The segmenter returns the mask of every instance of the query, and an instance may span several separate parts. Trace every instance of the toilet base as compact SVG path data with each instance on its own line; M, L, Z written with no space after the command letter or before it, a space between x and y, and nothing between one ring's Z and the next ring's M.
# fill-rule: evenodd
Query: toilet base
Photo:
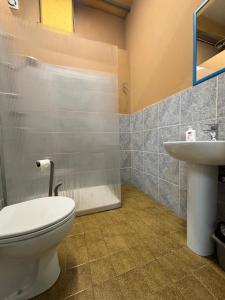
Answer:
M60 269L57 251L51 251L53 252L47 254L46 256L42 257L37 270L37 274L32 286L30 287L28 293L25 295L29 298L28 299L38 295L49 289L57 280L60 274Z
M18 267L22 272L18 273L20 278L19 281L23 278L23 287L20 283L17 288L15 286L14 293L6 297L7 300L22 300L29 299L38 295L49 289L56 281L58 279L60 272L60 268L59 264L58 255L56 249L51 250L46 252L46 254L42 254L41 258L35 260L35 261L28 263L26 258L24 262L25 268L21 269L23 263L21 260ZM13 269L15 273L15 266L14 264Z

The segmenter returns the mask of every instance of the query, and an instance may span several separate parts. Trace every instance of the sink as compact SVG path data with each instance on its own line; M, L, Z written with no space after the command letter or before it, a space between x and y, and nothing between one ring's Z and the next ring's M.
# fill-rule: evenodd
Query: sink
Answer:
M177 142L164 142L164 146L167 152L173 157L177 159L186 161L198 164L209 165L225 165L225 141L199 141L193 142L179 141Z
M217 208L218 180L218 165L225 165L225 141L199 141L193 142L177 141L175 142L164 142L164 147L169 154L176 159L186 161L188 167L187 200L187 245L191 250L199 255L204 256L212 255L214 251L214 242L211 236L215 229L216 222Z

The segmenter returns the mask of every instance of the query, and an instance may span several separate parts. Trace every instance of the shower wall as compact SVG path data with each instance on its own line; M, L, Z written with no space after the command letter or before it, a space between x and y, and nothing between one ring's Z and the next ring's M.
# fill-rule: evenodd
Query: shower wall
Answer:
M55 184L62 183L59 194L71 197L76 200L77 210L82 213L111 208L120 206L120 169L119 146L119 129L117 109L117 77L112 73L100 72L82 69L74 69L62 68L45 64L28 64L25 59L20 59L12 70L14 79L13 95L6 95L1 102L1 116L3 136L3 151L8 205L47 195L48 191L49 170L40 171L35 164L36 160L48 158L55 162Z
M11 35L0 33L0 210L4 205L3 198L6 198L6 194L5 173L4 163L3 144L3 118L5 111L4 107L4 103L6 103L6 99L9 99L14 96L14 89L15 87L14 82L13 68L12 70L13 61L12 50L14 47L14 41Z

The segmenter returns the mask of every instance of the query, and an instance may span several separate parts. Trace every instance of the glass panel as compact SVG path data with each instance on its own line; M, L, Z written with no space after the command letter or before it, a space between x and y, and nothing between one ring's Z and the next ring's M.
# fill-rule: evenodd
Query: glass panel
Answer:
M49 169L41 172L36 166L35 162L40 159L50 158L55 164L55 184L62 183L58 194L72 197L77 203L78 214L116 207L120 206L120 166L119 143L119 124L117 110L117 81L114 74L87 70L61 68L34 62L30 63L26 58L9 71L11 77L6 80L6 84L2 85L7 93L0 94L0 100L2 129L4 142L3 147L5 174L8 205L48 195ZM5 88L11 79L11 86Z

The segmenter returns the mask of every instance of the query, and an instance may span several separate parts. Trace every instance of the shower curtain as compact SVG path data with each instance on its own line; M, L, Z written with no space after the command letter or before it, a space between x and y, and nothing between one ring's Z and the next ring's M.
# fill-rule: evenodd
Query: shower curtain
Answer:
M5 179L6 200L8 205L48 195L49 168L41 172L35 165L36 160L50 158L55 164L55 178L54 185L62 183L58 194L73 198L76 202L77 214L81 214L119 207L120 203L120 178L119 129L117 109L117 79L115 74L108 72L102 72L79 68L73 69L65 68L39 63L29 64L24 58L18 60L7 70L9 87L2 88L4 93L0 94L1 122L1 131L0 142L2 146L1 155L2 183L3 190ZM0 43L4 44L3 38Z

